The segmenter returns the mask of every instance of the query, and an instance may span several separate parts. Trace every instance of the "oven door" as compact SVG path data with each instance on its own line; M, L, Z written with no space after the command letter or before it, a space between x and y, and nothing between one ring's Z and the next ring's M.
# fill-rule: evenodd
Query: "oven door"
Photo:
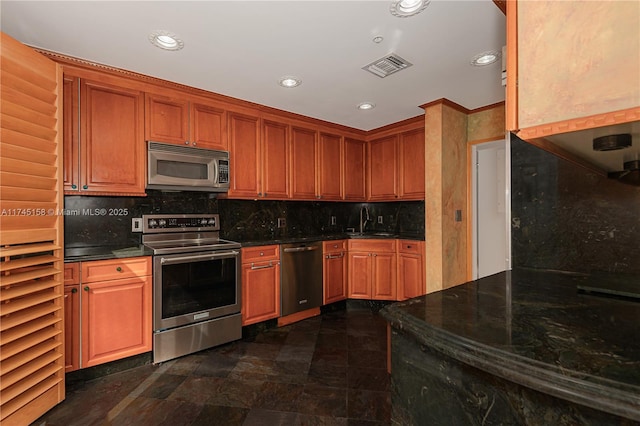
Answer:
M219 251L176 254L172 255L156 255L153 259L153 326L155 332L241 312L240 273L239 251L235 250Z

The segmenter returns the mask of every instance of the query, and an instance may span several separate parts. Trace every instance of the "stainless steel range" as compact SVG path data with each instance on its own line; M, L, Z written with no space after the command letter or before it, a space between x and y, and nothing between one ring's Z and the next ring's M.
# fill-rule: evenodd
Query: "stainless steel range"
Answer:
M179 215L143 215L143 244L153 250L153 361L157 363L242 338L241 318L240 244L219 238L219 215L215 214Z

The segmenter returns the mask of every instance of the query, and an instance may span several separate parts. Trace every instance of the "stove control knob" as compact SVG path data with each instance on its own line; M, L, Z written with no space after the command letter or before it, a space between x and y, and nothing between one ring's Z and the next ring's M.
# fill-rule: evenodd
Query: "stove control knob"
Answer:
M164 227L166 224L166 220L164 219L159 219L158 222L159 227Z
M214 226L216 224L216 220L213 218L212 218L208 220L208 224Z
M150 219L148 222L149 227L153 228L154 227L158 224L157 223L155 219Z
M208 221L206 218L202 218L204 219L201 219L201 225L207 225Z

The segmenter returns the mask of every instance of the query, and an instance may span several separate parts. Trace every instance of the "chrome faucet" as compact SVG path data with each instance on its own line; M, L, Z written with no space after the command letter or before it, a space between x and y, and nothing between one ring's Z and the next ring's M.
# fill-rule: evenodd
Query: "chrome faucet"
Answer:
M370 219L370 215L368 207L365 205L363 205L360 210L360 234L364 234L364 228L366 227L366 223L371 220Z

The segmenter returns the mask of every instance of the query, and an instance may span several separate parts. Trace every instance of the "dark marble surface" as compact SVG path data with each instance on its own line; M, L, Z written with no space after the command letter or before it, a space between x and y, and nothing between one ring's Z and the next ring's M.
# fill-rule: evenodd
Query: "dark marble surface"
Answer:
M179 214L220 213L221 238L239 242L244 246L351 238L398 238L424 240L424 201L381 203L324 202L227 200L203 192L166 192L149 190L146 197L107 197L65 196L65 261L99 260L123 257L151 255L141 244L141 234L131 232L131 220L146 214ZM344 233L349 227L358 230L360 209L363 205L370 209L371 220L366 226L364 235L348 235ZM283 216L288 224L283 228L277 228L277 220ZM336 218L336 225L331 225L331 216ZM389 233L384 236L374 234L379 232ZM378 216L382 216L382 224L378 223Z
M443 357L547 396L640 422L640 341L638 334L640 323L640 303L627 300L594 296L577 292L577 285L594 279L588 276L526 269L516 269L435 293L387 306L381 312L396 332L408 337L419 347L427 348ZM640 276L628 275L627 279L636 281Z
M597 271L640 274L640 188L598 175L527 143L512 135L511 139L512 249L512 261L514 266L592 273Z

